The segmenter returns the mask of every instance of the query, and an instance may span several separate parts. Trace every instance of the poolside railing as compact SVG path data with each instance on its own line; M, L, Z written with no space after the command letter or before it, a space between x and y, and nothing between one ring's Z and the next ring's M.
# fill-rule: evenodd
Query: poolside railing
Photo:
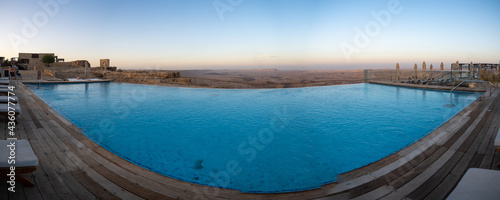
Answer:
M471 73L467 70L409 70L411 69L403 70L382 69L380 70L365 70L365 74L364 78L365 82L374 81L379 81L400 82L420 80L422 81L427 80L436 80L447 79L453 82L463 80L478 80L478 75Z
M383 70L365 70L365 74L364 78L365 82L378 81L384 82L401 83L424 85L447 86L451 86L455 87L452 91L459 87L477 88L477 89L486 91L491 90L492 83L489 81L479 80L480 77L479 74L472 72L468 70L392 70L387 69Z

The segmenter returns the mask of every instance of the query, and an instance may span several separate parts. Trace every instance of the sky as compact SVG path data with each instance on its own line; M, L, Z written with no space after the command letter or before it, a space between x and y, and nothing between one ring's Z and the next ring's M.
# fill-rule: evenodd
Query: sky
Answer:
M2 28L0 28L0 57L17 57L19 53L53 53L67 61L78 60L88 60L92 66L99 66L99 59L110 59L111 65L126 69L262 69L266 68L289 69L341 69L392 68L399 62L403 68L412 68L415 63L439 66L442 61L447 65L456 61L465 62L500 63L500 1L496 0L319 0L152 0L148 1L104 0L0 0Z

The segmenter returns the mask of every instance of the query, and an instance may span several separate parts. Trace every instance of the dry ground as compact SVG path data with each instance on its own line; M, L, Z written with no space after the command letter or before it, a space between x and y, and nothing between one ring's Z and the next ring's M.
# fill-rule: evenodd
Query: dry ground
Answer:
M280 88L303 87L361 83L364 79L364 74L363 70L276 70L271 69L267 70L179 70L181 78L191 78L192 85L189 81L182 83L175 83L164 84L158 83L158 85L200 87L238 88ZM42 80L49 81L63 81L68 78L84 77L84 69L51 69L57 73L57 77L52 77L47 74L43 74ZM21 73L26 76L36 77L36 71L30 70L22 70ZM94 78L94 74L96 69L92 69L91 78ZM146 82L138 84L155 84ZM135 71L133 70L123 70L126 71Z
M250 88L277 88L300 87L334 85L360 83L364 81L364 74L363 70L185 70L180 71L181 77L187 77L225 82L246 84Z

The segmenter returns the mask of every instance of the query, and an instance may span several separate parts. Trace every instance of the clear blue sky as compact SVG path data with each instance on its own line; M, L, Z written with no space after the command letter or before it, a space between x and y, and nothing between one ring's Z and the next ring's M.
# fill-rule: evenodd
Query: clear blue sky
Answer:
M500 59L500 1L496 0L398 0L367 0L363 1L331 0L172 0L144 1L108 0L2 0L0 16L4 25L0 29L0 56L15 57L20 52L52 52L67 60L87 59L95 67L101 58L111 58L111 65L121 68L153 68L176 69L225 68L270 68L335 69L381 67L393 67L397 61L404 67L412 67L414 63L425 62L437 65L441 62L450 63L458 60L462 62L489 62L498 63ZM385 15L378 21L372 13L390 13L390 19ZM400 3L393 9L387 4Z

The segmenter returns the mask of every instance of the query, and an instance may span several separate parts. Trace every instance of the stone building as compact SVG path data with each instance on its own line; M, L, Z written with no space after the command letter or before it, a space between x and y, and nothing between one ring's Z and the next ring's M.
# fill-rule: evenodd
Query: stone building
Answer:
M18 62L18 66L22 69L31 70L38 69L36 68L40 69L46 65L42 62L42 58L46 55L51 55L57 58L54 53L19 53Z
M43 56L47 55L51 55L55 57L55 63L51 64L50 66L54 68L60 68L67 69L75 67L85 67L85 63L89 62L85 60L79 60L67 62L64 62L64 59L60 58L53 53L19 53L18 61L18 65L21 69L30 70L35 70L42 69L47 65L42 62L42 60Z
M103 68L109 68L110 66L110 59L100 59L100 67Z

